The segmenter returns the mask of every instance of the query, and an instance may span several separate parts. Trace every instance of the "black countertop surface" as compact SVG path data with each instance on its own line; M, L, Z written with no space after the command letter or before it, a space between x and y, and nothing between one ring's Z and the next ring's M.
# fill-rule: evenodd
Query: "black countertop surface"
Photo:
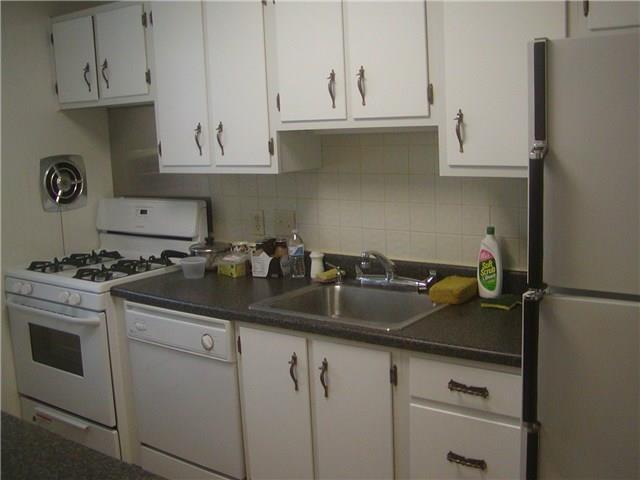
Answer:
M521 306L509 311L481 308L479 298L462 305L446 307L403 329L391 332L327 321L305 319L294 316L248 310L252 303L308 285L309 279L266 279L247 277L234 279L209 273L202 279L185 279L181 272L175 272L129 283L111 288L112 294L131 301L200 315L272 326L415 351L519 367L521 360Z

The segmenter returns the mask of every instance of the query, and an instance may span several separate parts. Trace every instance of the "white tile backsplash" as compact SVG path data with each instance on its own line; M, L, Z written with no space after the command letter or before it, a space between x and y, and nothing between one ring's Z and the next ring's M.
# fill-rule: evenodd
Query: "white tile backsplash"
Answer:
M209 183L214 204L214 232L218 238L228 240L251 239L249 215L257 208L264 211L266 235L274 235L274 213L277 208L296 211L297 224L308 248L337 253L356 254L363 249L374 249L384 252L392 258L469 265L475 264L479 243L488 224L495 224L506 268L523 269L526 264L527 185L524 179L460 178L438 176L438 149L436 132L414 132L410 133L324 135L322 141L323 167L317 170L283 175L210 175Z

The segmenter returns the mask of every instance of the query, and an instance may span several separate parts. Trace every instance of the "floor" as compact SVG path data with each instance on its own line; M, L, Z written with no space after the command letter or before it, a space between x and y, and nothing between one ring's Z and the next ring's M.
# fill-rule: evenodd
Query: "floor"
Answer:
M2 412L1 423L1 478L15 480L81 480L164 480L160 477L149 473L136 466L125 463L65 439L42 428Z

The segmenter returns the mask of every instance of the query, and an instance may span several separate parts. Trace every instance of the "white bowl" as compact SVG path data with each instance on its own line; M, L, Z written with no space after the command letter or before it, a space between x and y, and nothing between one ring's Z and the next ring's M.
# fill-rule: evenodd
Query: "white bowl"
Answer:
M206 258L198 256L190 256L181 259L180 263L185 278L193 279L202 278L204 277L205 270Z

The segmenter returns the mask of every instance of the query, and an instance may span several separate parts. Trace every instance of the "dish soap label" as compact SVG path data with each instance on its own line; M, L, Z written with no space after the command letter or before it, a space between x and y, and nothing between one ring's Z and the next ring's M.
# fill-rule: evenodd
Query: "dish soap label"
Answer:
M479 253L479 280L481 284L486 290L493 291L497 288L497 267L495 257L487 250L481 249Z

